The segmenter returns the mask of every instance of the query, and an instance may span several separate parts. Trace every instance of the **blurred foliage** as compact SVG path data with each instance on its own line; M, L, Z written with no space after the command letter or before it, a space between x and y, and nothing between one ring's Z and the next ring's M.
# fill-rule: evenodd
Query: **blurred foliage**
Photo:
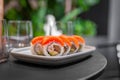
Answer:
M44 35L43 25L44 25L47 13L48 14L53 14L56 18L56 20L61 22L64 23L68 22L69 21L73 21L74 25L74 32L76 33L73 33L79 35L94 36L96 33L96 25L93 21L89 20L85 20L77 16L80 15L80 14L85 12L89 10L90 10L91 7L99 3L101 1L99 0L72 0L72 9L66 16L65 13L65 0L35 0L36 3L38 4L34 5L36 4L30 4L30 1L34 1L34 0L4 0L5 2L5 6L9 8L5 11L5 18L9 20L19 20L17 19L22 20L31 20L33 22L33 26L34 36L43 35ZM15 3L16 1L17 6L11 5L10 2L14 1L12 2ZM66 27L62 27L63 31L65 32ZM9 5L13 6L11 7L7 6Z

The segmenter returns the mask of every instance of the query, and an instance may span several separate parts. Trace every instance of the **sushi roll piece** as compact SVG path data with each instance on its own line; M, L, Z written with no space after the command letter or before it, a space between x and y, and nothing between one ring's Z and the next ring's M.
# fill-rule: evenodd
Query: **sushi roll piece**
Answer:
M42 42L43 50L45 56L62 56L64 51L64 43L59 37L55 36L47 36L49 37L45 37Z
M36 37L32 39L30 45L31 43L31 49L32 53L36 55L36 54L39 55L44 55L43 51L43 47L41 43L44 38L44 36L40 36Z
M79 44L77 39L72 36L71 36L66 37L70 40L71 44L70 55L72 53L76 53L77 52L79 48Z
M83 50L83 49L85 45L85 41L83 37L77 35L73 35L73 37L77 39L79 43L79 47L78 52Z
M64 47L64 51L63 55L67 55L70 51L71 47L71 44L69 39L67 39L67 36L63 35L58 36L60 37L65 44Z

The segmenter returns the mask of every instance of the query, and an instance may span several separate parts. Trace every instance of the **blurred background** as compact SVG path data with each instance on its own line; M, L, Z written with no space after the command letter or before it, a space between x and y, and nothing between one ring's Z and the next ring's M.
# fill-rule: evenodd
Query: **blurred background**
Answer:
M58 21L65 23L69 21L73 21L74 30L74 34L86 36L107 36L108 34L108 16L109 4L110 0L4 0L4 8L5 6L4 18L10 20L31 20L32 22L33 28L33 32L34 36L43 35L45 34L43 28L44 23L45 25L46 16L49 14L51 14L55 16L57 22ZM66 29L63 25L62 28L62 29Z

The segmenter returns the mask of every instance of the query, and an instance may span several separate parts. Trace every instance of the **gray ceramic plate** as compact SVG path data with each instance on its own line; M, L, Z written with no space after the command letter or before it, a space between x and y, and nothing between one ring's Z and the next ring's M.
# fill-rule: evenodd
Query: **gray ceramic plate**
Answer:
M85 58L93 53L96 49L94 46L85 46L85 49L84 47L83 51L68 55L62 56L41 56L32 54L31 49L30 51L30 47L20 48L16 48L11 51L11 55L15 58L19 60L21 60L27 62L39 64L48 65L54 65L52 66L56 65L59 65L73 62L84 59Z

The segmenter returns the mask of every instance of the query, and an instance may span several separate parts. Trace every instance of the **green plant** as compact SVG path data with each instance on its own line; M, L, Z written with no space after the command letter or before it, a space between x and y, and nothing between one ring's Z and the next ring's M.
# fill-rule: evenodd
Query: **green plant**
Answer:
M18 20L16 19L23 20L31 20L33 22L33 26L34 36L43 35L44 35L43 25L44 25L47 13L48 14L53 14L56 18L56 20L61 22L64 23L68 22L69 21L73 21L74 25L74 31L75 33L73 34L81 35L90 36L94 36L96 33L96 25L93 21L89 20L83 20L82 18L78 17L78 15L87 11L91 9L91 7L99 3L100 0L70 0L72 1L72 5L70 6L72 6L71 11L67 14L65 14L65 0L5 0L5 6L7 7L11 7L5 10L5 18L9 20L9 19ZM64 29L64 32L66 28L63 26L62 25L62 29ZM11 4L13 1L14 5L12 4L11 6L10 2ZM34 2L31 2L32 1Z

